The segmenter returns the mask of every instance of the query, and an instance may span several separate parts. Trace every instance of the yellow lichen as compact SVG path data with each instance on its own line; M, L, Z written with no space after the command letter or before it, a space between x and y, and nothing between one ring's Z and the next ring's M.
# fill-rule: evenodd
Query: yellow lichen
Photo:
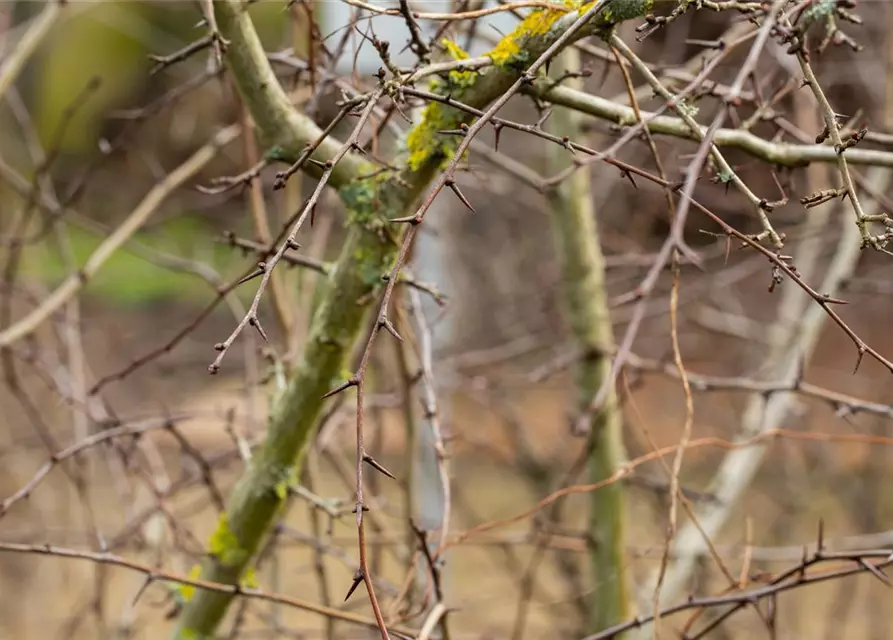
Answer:
M557 20L571 11L577 11L578 15L582 15L595 6L596 0L581 2L577 0L564 0L563 4L565 8L546 8L533 11L508 35L501 39L495 48L487 54L496 66L503 67L511 64L528 62L526 48L527 43L530 39L547 33ZM616 0L597 15L591 24L598 30L604 30L626 20L643 16L653 7L654 0Z
M429 161L436 156L447 158L452 155L458 143L458 136L441 133L442 131L456 129L465 119L464 114L453 108L444 106L436 102L429 102L422 112L421 122L412 129L407 136L406 143L408 153L407 162L408 168L413 171L418 171Z
M182 584L179 588L180 594L184 601L188 603L195 591L195 586L190 584ZM187 576L189 579L196 580L201 576L201 566L197 564L192 567Z
M444 37L441 41L441 43L451 56L453 60L461 60L468 59L469 55L456 43Z
M448 73L448 89L453 90L460 88L467 88L473 85L476 79L477 75L475 71L469 71L453 70ZM469 55L457 43L445 38L441 40L441 44L447 51L453 60L458 61L469 59ZM438 88L435 84L432 88L436 90Z
M224 564L230 566L237 565L245 561L250 554L242 547L238 538L232 531L229 526L227 514L223 513L220 516L217 528L212 535L209 542L209 553L214 556Z
M545 34L557 20L566 14L570 10L548 8L535 10L531 13L508 35L501 39L495 48L487 54L496 66L504 66L524 57L524 45L528 39Z
M259 585L254 567L249 567L244 573L243 577L240 581L240 586L244 588L257 589Z

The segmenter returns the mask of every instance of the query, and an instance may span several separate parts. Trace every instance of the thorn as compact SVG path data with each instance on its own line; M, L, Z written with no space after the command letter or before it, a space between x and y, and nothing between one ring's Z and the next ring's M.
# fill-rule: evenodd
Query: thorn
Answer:
M494 151L498 152L500 137L503 126L500 122L494 125Z
M797 360L795 374L793 383L792 387L796 390L800 389L803 383L805 374L805 357L801 353Z
M249 318L248 324L255 328L264 341L264 342L269 343L269 341L267 336L259 321L254 315Z
M315 204L311 207L310 214L310 227L312 228L314 224L315 220L316 208L316 204Z
M358 386L359 382L358 377L352 377L341 384L337 387L328 392L322 396L322 399L326 399L335 395L351 387Z
M856 364L853 372L854 376L857 372L860 366L866 351L866 347L860 344L858 348L858 355Z
M826 293L821 295L821 299L823 303L831 304L848 305L849 303L848 301L841 299L832 297L831 295Z
M446 184L456 195L460 200L472 213L476 213L474 208L460 190L458 186L452 178L447 180Z
M364 579L363 569L357 569L353 577L352 583L344 599L344 603L348 600L358 587L362 583Z
M363 453L363 460L375 469L381 473L392 479L396 480L396 477L388 470L382 465L378 462L370 455Z
M631 172L626 170L621 170L621 177L629 180L634 188L638 189L637 185Z
M243 284L255 278L264 274L264 268L258 268L250 274L244 277L237 282L237 286Z
M404 342L404 340L399 334L390 319L386 315L381 317L380 317L378 322L379 326L384 328L395 338L400 342Z
M892 588L893 586L890 581L880 568L868 562L863 558L859 558L858 563L863 567L871 573L887 586Z
M446 135L455 135L463 137L467 135L469 128L466 123L461 123L457 129L440 130L436 133Z
M819 518L818 524L817 547L817 553L823 552L824 548L824 522L823 518Z
M406 223L410 224L414 226L420 224L422 220L421 216L420 217L418 214L401 218L396 218L390 219L390 222L399 223Z
M147 574L145 579L135 595L132 601L131 606L135 606L138 602L140 598L145 591L148 587L155 579L153 574Z
M552 109L550 108L545 110L535 126L536 129L542 129L543 126L552 114Z

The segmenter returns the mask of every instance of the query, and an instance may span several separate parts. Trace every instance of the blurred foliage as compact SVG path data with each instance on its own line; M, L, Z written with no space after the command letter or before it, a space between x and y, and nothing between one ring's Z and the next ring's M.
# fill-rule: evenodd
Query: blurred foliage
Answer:
M141 19L150 13L148 5L130 2L107 2L90 6L56 25L48 40L49 46L37 62L36 77L33 85L35 117L40 135L45 144L50 144L54 133L69 108L94 77L100 80L99 87L86 102L74 111L60 146L65 152L84 152L95 147L101 128L104 114L110 106L119 104L142 84L149 66L141 40Z
M153 64L148 55L168 55L206 34L197 2L140 2L111 0L71 3L18 83L26 98L43 145L55 144L67 162L55 165L53 174L61 184L66 180L66 167L77 168L96 155L110 110L141 106L198 73L208 62L208 53L202 52L155 75L150 75ZM87 291L114 305L138 306L165 301L206 300L210 292L208 285L193 275L158 266L134 252L118 251L89 284ZM212 242L221 230L212 222L186 212L139 234L135 240L152 249L203 261L229 277L244 268L248 259L232 249ZM28 274L54 286L69 273L54 241L46 240L29 250L22 266ZM262 37L272 50L282 45L288 23L283 2L257 2L250 8ZM170 130L170 119L160 118L143 124L157 140L171 141L161 146L158 161L170 168L182 159L182 147L200 145L202 140L180 140L184 132ZM104 178L118 194L125 193L134 205L148 185L132 174L126 162L117 164ZM78 265L83 263L103 238L70 226L69 233ZM18 2L14 11L15 22L22 27L42 10L42 3ZM111 200L94 194L78 208L102 220ZM9 159L23 159L15 136L7 138ZM1 202L7 208L22 204L8 192ZM178 109L200 109L202 102L177 104ZM98 88L85 96L84 92L94 78L99 80ZM57 131L64 122L64 136L56 140ZM30 177L30 168L21 168Z
M174 270L160 266L134 251L117 251L87 286L87 292L115 305L133 307L166 301L206 301L212 295L208 284L193 274ZM183 215L136 236L135 240L146 248L187 259L193 259L218 270L224 276L233 274L247 267L248 260L230 247L214 242L213 235L204 221ZM35 249L25 264L27 275L41 279L51 285L56 285L68 275L69 271L53 240L47 240ZM97 235L72 227L69 231L73 252L78 265L82 265L103 239ZM250 299L251 291L244 287L239 293Z
M48 143L68 110L94 78L100 79L99 88L74 113L60 147L68 153L87 153L96 148L105 115L110 109L133 101L152 84L150 54L167 55L205 34L196 3L144 2L110 0L102 2L78 3L68 16L55 26L35 66L31 80L32 101L39 131L44 142ZM263 38L268 41L280 39L285 25L284 3L261 2L250 9ZM22 12L33 13L40 4L24 2Z

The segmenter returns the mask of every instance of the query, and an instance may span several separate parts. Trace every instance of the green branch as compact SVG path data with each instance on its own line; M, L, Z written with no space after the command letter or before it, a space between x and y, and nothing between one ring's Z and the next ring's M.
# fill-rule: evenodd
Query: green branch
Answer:
M713 139L715 146L738 149L758 159L780 166L800 167L815 163L837 163L839 155L831 144L795 144L769 141L747 131L731 129L717 129ZM638 123L632 108L595 95L565 86L525 90L554 104L562 106L624 126L631 126ZM696 141L701 140L708 127L701 127L699 132L693 132L682 118L642 112L642 116L650 132ZM846 151L846 159L850 164L888 167L893 167L893 153L886 151L854 148Z
M324 405L323 395L345 379L344 366L370 310L384 284L382 279L397 258L399 238L394 238L388 220L405 214L455 151L458 137L439 134L443 129L455 129L472 118L467 113L438 103L430 103L406 140L406 152L398 163L402 170L356 180L363 166L352 156L338 171L334 183L349 212L349 231L326 292L313 318L310 338L285 391L279 397L269 420L266 441L233 491L200 573L202 580L238 585L284 505L289 483L299 475L303 457L314 438L316 425ZM294 155L321 133L317 127L292 109L272 73L249 17L236 0L219 0L214 3L219 32L228 41L226 62L266 144L274 143ZM581 14L576 11L540 10L528 17L498 46L497 65L480 74L470 72L435 81L432 89L476 108L484 107L504 93L526 68L524 63L543 54ZM213 636L234 595L197 589L181 613L174 636L178 640L203 640ZM340 144L326 139L317 152L322 160L332 157ZM646 0L615 0L618 7L631 3L645 7L651 4ZM580 31L576 37L591 35L595 26Z
M582 170L574 173L549 195L552 225L561 267L566 310L576 345L581 353L590 354L578 363L576 387L580 412L585 411L589 401L611 375L611 359L603 354L613 353L614 341L607 294L604 257L601 249L589 171ZM590 495L589 533L592 538L589 551L590 571L593 584L588 601L589 618L587 632L596 632L629 618L630 610L625 551L625 493L622 483L614 482ZM597 483L613 476L625 461L622 433L622 415L615 393L611 391L591 425L589 466L590 482ZM554 134L578 141L582 132L582 114L568 109L558 109L551 118ZM555 73L580 71L579 52L568 49ZM558 170L572 166L572 156L562 147L551 145L552 162Z
M214 10L219 32L228 43L225 50L225 63L257 127L260 140L274 160L290 163L295 162L309 145L317 141L323 132L311 119L295 110L267 60L265 52L245 6L236 0L214 0ZM367 163L355 154L348 154L337 164L329 183L336 188L349 182L367 171ZM319 145L312 157L322 163L332 158L343 145L335 138L327 137ZM306 171L318 177L323 170L312 163L306 163Z

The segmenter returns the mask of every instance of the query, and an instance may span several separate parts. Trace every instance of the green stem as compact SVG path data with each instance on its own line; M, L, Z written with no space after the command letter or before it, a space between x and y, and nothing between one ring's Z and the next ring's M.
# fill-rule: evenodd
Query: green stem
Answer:
M612 361L605 354L612 353L614 342L605 279L605 262L600 246L589 172L581 170L573 173L549 196L552 224L561 264L566 308L576 344L583 355L577 367L578 410L585 411L590 398L596 394L610 374ZM630 613L625 552L625 499L623 484L616 481L591 494L589 531L591 538L589 558L593 583L589 606L588 632L594 633L628 618ZM622 415L616 396L612 390L592 424L589 465L590 482L598 483L614 475L626 459L622 438ZM557 109L550 121L554 134L579 141L582 131L582 115L568 109ZM561 66L555 73L580 71L579 52L567 49L562 55ZM566 149L554 146L552 162L560 168L571 166L573 157ZM568 83L580 83L576 78Z

